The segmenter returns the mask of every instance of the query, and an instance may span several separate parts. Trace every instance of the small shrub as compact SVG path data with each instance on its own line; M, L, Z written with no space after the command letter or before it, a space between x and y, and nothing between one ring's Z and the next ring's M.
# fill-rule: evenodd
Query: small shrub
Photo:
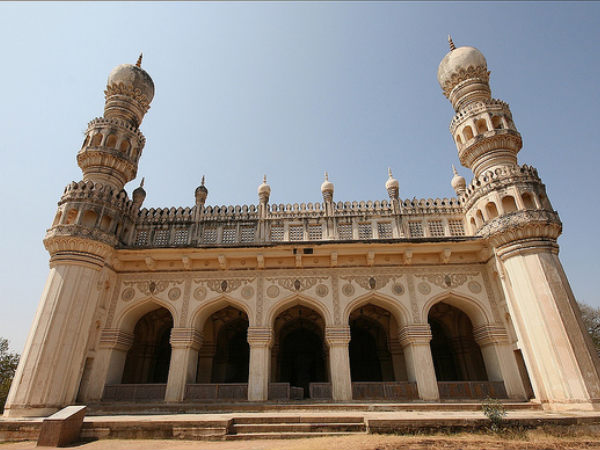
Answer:
M482 402L482 410L485 416L491 421L490 430L497 433L502 431L504 418L507 414L506 410L504 406L501 401L489 397Z

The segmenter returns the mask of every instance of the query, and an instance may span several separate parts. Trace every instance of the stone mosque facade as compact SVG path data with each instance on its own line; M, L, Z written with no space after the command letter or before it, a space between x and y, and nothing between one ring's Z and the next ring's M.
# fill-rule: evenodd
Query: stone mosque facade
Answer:
M258 188L258 204L240 206L208 206L205 181L196 189L193 207L145 208L143 183L129 195L123 186L135 178L145 139L139 127L154 96L154 83L139 63L118 65L109 75L103 116L90 121L77 160L83 180L67 184L43 243L50 254L50 272L7 402L6 417L45 416L71 404L143 402L186 405L192 402L406 402L477 401L486 397L535 402L548 409L596 409L600 403L600 363L582 324L576 302L558 256L557 240L563 227L536 169L516 160L523 143L507 103L492 98L485 55L471 46L456 48L450 40L450 50L438 67L438 82L455 111L449 126L462 165L474 172L470 184L454 171L455 198L408 200L399 198L399 184L390 171L386 184L387 200L342 202L334 200L334 184L326 177L321 187L322 203L272 204L266 178Z

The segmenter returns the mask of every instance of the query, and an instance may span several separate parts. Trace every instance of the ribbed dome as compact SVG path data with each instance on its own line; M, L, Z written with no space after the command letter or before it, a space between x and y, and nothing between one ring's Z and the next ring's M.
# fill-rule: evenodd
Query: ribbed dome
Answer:
M153 81L147 72L137 65L127 64L121 64L113 69L109 75L107 83L108 85L115 84L122 84L133 89L134 90L139 89L140 93L144 95L149 103L152 101L154 94L154 85Z
M446 54L440 63L438 68L437 77L439 84L443 89L447 82L451 80L452 75L458 73L462 70L467 71L469 67L476 68L482 68L487 70L487 63L483 54L476 48L468 46L464 46L455 49Z
M394 189L399 189L399 183L397 179L393 178L392 172L390 168L388 170L389 179L386 182L385 186L387 190Z
M267 184L266 175L264 175L263 180L263 182L258 186L258 190L257 191L259 196L264 195L269 196L271 192L271 187Z
M453 188L457 193L457 195L460 191L464 191L466 188L466 182L465 178L460 175L459 175L454 166L452 166L453 171L454 175L451 181L451 184Z
M324 193L328 192L333 193L334 191L334 187L333 183L328 180L328 175L326 171L325 173L325 181L322 183L321 188L322 193Z

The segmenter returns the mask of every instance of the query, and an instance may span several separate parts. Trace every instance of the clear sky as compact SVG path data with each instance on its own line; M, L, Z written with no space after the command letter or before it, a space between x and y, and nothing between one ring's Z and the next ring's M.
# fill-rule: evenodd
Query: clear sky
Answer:
M600 2L337 2L192 2L0 3L0 39L2 51L0 125L2 220L0 271L1 302L0 335L8 338L14 351L22 351L47 275L49 258L41 243L65 184L82 178L75 159L88 121L102 115L106 80L111 68L124 62L134 63L140 51L145 52L143 65L155 82L156 96L141 128L147 139L138 174L146 177L147 206L193 206L194 190L205 173L209 204L257 204L256 188L266 172L275 203L319 201L323 173L326 169L335 185L335 200L384 200L388 165L400 183L400 198L451 197L451 164L459 165L456 149L447 128L454 112L436 81L437 66L448 50L446 34L451 33L457 46L473 45L487 56L493 96L508 102L525 143L518 160L536 167L547 187L549 197L564 223L560 255L578 300L600 306L596 283L600 274L599 211L598 207L600 150L598 137ZM470 171L459 166L460 173L470 180ZM129 193L138 183L138 179L125 186Z

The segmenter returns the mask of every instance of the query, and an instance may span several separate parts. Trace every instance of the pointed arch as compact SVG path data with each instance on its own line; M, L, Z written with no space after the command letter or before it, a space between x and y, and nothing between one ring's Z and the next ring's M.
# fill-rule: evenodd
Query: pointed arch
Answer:
M348 303L344 309L342 316L342 323L347 324L351 313L358 308L369 303L380 307L389 311L393 316L399 328L408 325L411 316L407 308L401 303L394 299L378 293L369 293L354 299L349 303Z
M132 333L138 321L146 314L152 311L163 307L171 314L175 328L177 325L177 312L173 305L170 304L155 297L148 297L131 305L121 312L119 319L117 321L117 328L126 332Z
M302 305L313 309L322 316L326 326L334 326L334 321L326 305L314 299L297 294L296 294L275 303L267 312L265 324L273 328L275 320L280 313L296 305Z
M214 313L228 306L241 310L247 315L251 327L255 322L255 318L249 306L245 303L228 296L223 295L216 298L199 307L192 315L191 326L201 331L204 327L206 320Z
M438 303L443 302L455 307L465 313L471 321L474 327L493 323L493 317L491 312L487 306L477 299L466 296L462 294L458 294L453 291L449 291L437 295L428 300L423 307L421 314L421 319L426 323L430 311L433 306Z

